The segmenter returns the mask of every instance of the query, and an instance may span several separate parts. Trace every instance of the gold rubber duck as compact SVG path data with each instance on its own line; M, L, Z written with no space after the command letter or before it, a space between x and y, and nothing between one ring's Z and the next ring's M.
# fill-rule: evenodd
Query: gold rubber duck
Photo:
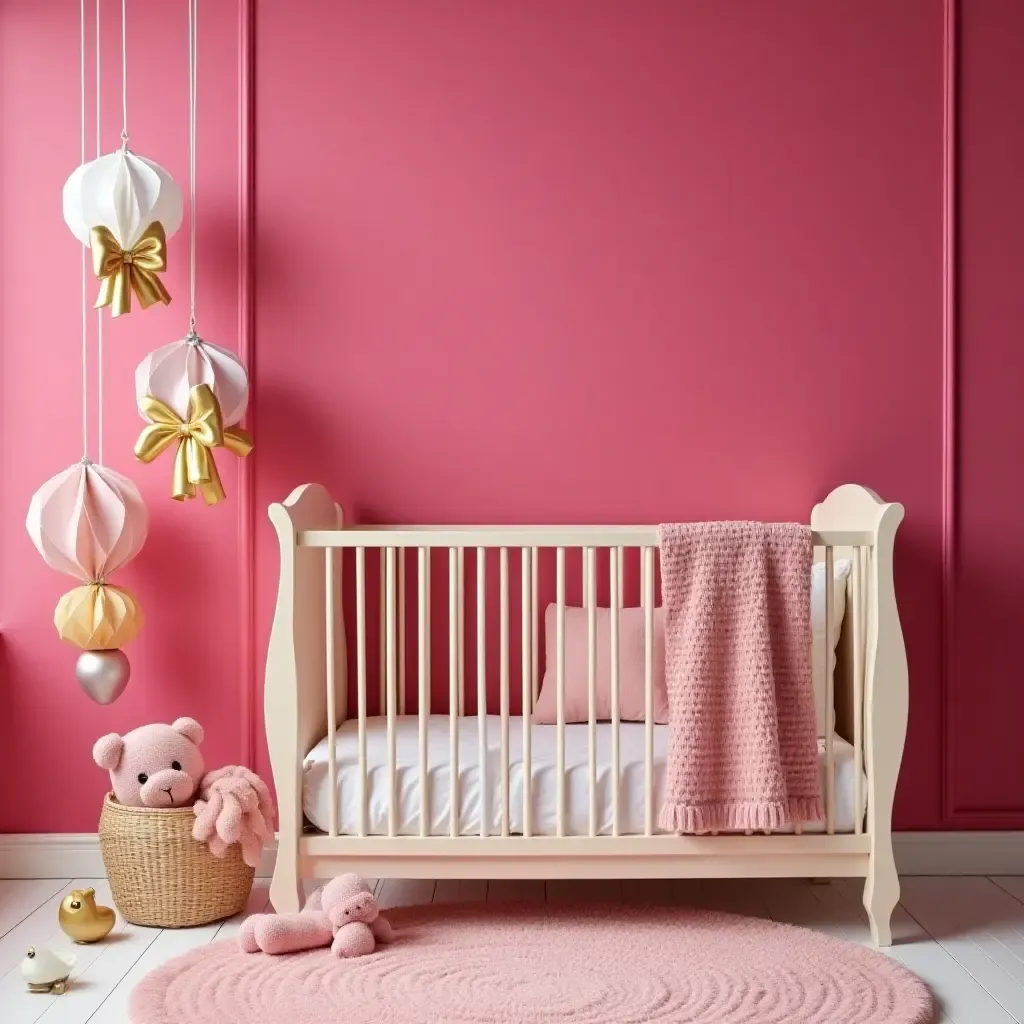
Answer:
M59 925L64 932L77 943L93 943L103 938L112 930L117 916L112 908L96 905L94 888L72 890L64 897L59 908Z

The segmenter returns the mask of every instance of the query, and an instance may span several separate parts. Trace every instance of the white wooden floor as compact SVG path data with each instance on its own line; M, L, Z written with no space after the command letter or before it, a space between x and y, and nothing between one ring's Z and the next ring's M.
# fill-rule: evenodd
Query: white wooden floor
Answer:
M912 877L902 881L903 898L894 918L895 945L887 951L930 984L942 1007L939 1021L957 1024L1024 1024L1024 877ZM242 918L191 930L147 929L118 923L112 935L98 945L73 947L78 958L71 988L62 997L27 993L20 976L19 965L27 946L43 944L66 950L73 946L57 925L57 908L66 890L93 885L99 903L111 905L106 880L0 880L0 1023L5 1024L125 1024L128 992L149 970L191 947L234 935ZM433 901L528 899L608 899L644 903L688 904L762 916L809 927L856 942L870 944L866 920L860 905L861 883L842 881L819 885L797 880L550 882L386 880L375 887L384 907ZM267 882L258 879L246 912L262 912L268 906Z

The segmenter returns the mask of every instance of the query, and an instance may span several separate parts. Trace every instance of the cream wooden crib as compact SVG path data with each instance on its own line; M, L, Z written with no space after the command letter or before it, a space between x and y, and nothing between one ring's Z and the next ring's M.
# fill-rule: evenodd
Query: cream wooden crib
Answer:
M890 916L900 895L891 842L891 813L909 712L907 666L893 583L893 543L904 510L857 485L840 486L810 513L817 556L825 560L825 646L836 650L836 673L826 675L825 707L834 709L835 730L826 728L820 745L826 823L821 833L660 835L655 827L663 742L653 714L653 622L656 588L656 526L488 526L343 528L342 511L320 485L305 485L268 510L282 549L279 592L269 647L265 687L266 732L279 806L279 846L270 897L279 912L298 910L303 877L324 877L350 869L374 877L556 878L842 876L865 877L864 902L877 944L891 943ZM611 615L611 722L594 721L594 621L599 579L607 580L607 607L622 608L629 564L636 564L645 625L643 723L619 723L617 616ZM588 619L589 722L567 726L564 708L564 624L567 582L578 582ZM529 713L538 698L538 582L541 558L555 563L557 724L531 727ZM834 559L851 559L846 604L838 643L832 635ZM356 647L350 659L341 601L343 571L356 607L348 610ZM466 637L466 569L476 567L473 635ZM432 679L444 650L431 657L431 633L446 640L445 680ZM490 717L465 715L467 681ZM490 662L497 663L498 707L487 707ZM498 600L488 601L487 577L498 579ZM318 771L321 797L303 790ZM349 709L349 663L355 667L353 708ZM444 691L443 719L430 705ZM581 572L567 573L567 551ZM379 624L379 644L367 638Z

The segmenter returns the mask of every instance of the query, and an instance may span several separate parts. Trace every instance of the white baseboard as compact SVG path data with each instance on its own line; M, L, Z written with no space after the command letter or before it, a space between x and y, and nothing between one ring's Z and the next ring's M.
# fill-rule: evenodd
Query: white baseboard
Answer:
M906 832L894 834L894 850L899 873L907 875L1024 875L1024 831L949 831L945 832Z
M1003 875L1024 874L1024 831L981 832L959 831L955 832L903 832L893 835L898 871L904 875ZM0 834L0 878L96 878L105 876L97 835L93 833L65 834ZM272 875L276 851L276 842L267 845L257 874L262 878Z
M96 833L43 833L39 834L0 834L0 878L103 878L106 874ZM273 875L277 839L265 847L257 874L259 878Z

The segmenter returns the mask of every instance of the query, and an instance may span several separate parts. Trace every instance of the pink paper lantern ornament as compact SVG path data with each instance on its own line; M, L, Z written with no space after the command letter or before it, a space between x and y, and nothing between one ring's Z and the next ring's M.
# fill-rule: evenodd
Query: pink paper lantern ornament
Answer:
M141 549L147 534L148 513L139 491L129 478L106 467L83 460L49 479L36 492L31 499L26 525L31 539L47 564L84 582L99 581L129 562Z
M153 396L171 408L183 420L188 420L191 388L204 383L211 388L219 403L224 427L230 427L240 422L246 412L249 390L248 373L239 359L231 352L201 339L191 330L186 338L163 346L148 354L137 367L135 375L136 397L141 413L143 398Z
M99 703L111 703L126 688L131 668L118 646L134 637L142 623L142 612L136 599L127 590L109 585L106 577L135 557L146 539L148 512L136 487L126 476L84 459L48 480L32 495L25 527L46 563L85 584L62 596L53 616L59 636L85 650L76 667L76 675L87 694Z

